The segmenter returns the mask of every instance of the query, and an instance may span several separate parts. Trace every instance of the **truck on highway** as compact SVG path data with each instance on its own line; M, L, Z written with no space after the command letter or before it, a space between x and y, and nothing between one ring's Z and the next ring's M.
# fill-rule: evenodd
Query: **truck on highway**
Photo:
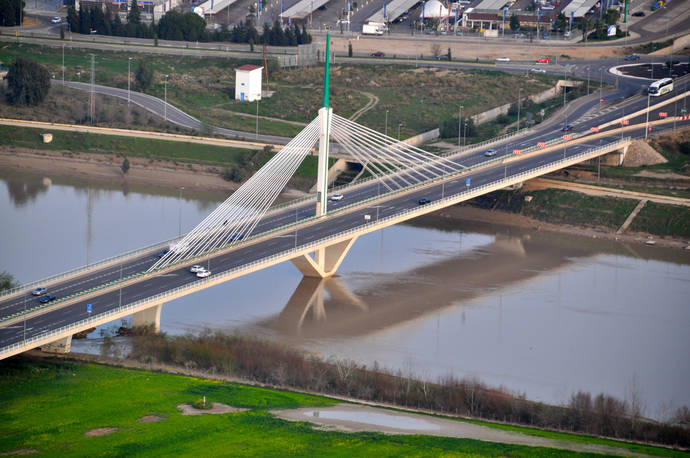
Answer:
M364 35L383 35L385 31L385 24L373 22L363 24L362 33Z

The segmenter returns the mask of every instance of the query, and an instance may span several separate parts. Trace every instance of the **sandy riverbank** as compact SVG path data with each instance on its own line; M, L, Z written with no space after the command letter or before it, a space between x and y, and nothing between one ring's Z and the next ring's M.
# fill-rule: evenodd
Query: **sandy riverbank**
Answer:
M140 158L130 158L130 170L125 176L121 169L122 158L111 155L54 151L38 151L12 147L0 148L0 168L37 173L43 173L54 176L95 179L102 182L115 183L138 183L176 189L182 186L188 189L233 191L237 188L238 184L224 180L220 175L222 171L219 166L184 163L166 160L155 160ZM657 246L683 248L689 245L686 240L667 237L652 237L647 234L633 233L616 234L615 231L605 228L588 228L563 224L548 223L520 215L501 211L491 211L464 205L459 205L440 210L437 215L450 220L467 220L557 232L602 239L621 241L631 243L649 243L652 239ZM283 198L294 198L304 195L301 191L290 189L283 193Z

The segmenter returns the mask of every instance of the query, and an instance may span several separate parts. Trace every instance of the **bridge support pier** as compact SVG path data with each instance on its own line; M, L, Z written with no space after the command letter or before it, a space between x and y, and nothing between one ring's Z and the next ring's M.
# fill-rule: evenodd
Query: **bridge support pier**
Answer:
M160 317L163 303L161 303L133 314L132 327L151 327L154 332L158 333L160 330Z
M302 255L291 260L296 267L302 272L305 277L324 278L333 276L344 259L349 250L357 238L357 236L334 244L329 246L322 247L316 250L313 257L309 254Z
M41 346L40 349L42 352L60 354L65 354L70 352L71 348L72 335L70 335L50 343L46 345Z

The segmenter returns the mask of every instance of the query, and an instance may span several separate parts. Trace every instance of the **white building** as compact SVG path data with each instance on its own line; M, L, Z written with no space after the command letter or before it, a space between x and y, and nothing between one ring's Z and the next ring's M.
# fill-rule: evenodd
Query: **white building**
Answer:
M236 69L236 80L235 99L245 102L252 102L261 99L262 85L262 71L263 67L254 65L246 64Z

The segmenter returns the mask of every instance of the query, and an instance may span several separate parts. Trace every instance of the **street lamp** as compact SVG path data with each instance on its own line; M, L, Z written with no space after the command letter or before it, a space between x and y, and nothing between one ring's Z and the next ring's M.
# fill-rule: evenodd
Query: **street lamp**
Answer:
M132 58L130 56L128 59L128 106L130 103L130 84L131 76L130 78L131 70L131 62ZM63 47L64 49L64 44Z
M178 207L178 237L181 237L181 196L183 189L184 191L184 186L179 188Z
M517 132L519 132L520 128L520 118L521 100L521 92L522 88L520 86L519 90L518 99L518 109L517 128Z
M167 120L167 80L168 76L166 73L165 77L164 88L164 118L166 122Z
M650 95L648 91L647 111L646 114L645 134L645 138L646 140L648 136L649 126L649 111L650 99Z
M398 142L400 139L400 129L402 125L402 123L401 121L398 125Z
M459 108L458 130L458 147L460 147L461 128L462 118L462 111L463 107L462 104Z
M385 112L385 136L387 136L387 124L388 114L389 110L387 109Z
M466 135L468 123L466 120L464 125L463 142L463 146L467 145L466 144Z
M65 67L64 58L65 44L63 44L62 47L62 84L64 88L65 74Z
M259 98L257 98L256 103L256 132L255 137L258 141L259 122Z

